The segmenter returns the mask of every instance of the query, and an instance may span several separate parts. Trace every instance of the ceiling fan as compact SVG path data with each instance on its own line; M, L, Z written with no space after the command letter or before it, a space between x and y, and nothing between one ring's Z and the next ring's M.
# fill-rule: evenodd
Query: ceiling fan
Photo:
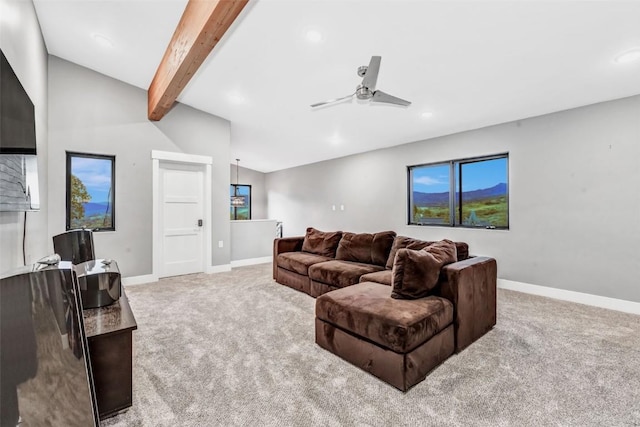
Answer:
M313 104L310 106L313 108L341 101L351 98L355 95L359 100L369 100L373 102L385 103L403 106L409 106L411 102L396 97L375 89L381 62L381 56L372 56L368 66L362 66L358 67L357 72L358 76L363 77L362 83L358 85L355 92L347 96Z

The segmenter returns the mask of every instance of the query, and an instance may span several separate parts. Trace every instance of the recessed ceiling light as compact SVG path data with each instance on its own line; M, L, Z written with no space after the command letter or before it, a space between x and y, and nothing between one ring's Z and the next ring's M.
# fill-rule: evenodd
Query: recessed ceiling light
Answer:
M19 26L20 22L20 15L17 9L20 5L13 6L10 2L6 6L6 8L4 4L2 14L0 17L0 24L14 27Z
M92 33L91 36L99 45L105 48L113 48L114 44L113 43L109 38L102 34L98 33Z
M423 112L421 115L421 117L426 118L430 118L434 115L433 114L432 112Z
M241 104L245 103L245 97L237 93L232 93L228 95L228 100L233 103L236 104Z
M306 33L306 37L308 41L314 43L318 43L322 41L323 39L323 34L316 30L308 30Z
M620 54L615 58L615 62L620 64L627 63L635 61L640 60L640 48L636 48L629 50Z

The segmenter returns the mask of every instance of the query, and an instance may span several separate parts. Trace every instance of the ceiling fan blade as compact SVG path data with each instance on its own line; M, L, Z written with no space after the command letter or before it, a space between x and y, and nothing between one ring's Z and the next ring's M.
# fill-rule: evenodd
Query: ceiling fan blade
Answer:
M333 103L348 99L348 98L352 98L354 94L350 94L350 95L343 97L330 100L324 102L316 103L311 105L312 108L318 107L324 105Z
M374 91L376 86L379 70L381 62L381 56L372 56L369 65L365 74L362 81L362 85L372 91Z
M373 102L379 102L399 105L403 106L407 106L411 105L411 102L396 97L383 92L379 90L375 91L371 100Z

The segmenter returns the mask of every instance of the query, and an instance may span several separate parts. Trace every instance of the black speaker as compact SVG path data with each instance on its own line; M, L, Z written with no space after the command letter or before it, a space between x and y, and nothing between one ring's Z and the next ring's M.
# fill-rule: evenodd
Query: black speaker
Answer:
M60 255L62 261L70 261L74 265L95 259L92 231L87 229L71 230L53 237L54 252Z

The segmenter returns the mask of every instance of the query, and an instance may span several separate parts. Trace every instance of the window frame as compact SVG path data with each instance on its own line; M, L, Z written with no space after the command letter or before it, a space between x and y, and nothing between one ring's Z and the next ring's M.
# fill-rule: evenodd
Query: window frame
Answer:
M111 160L111 227L99 227L90 229L95 232L110 231L116 231L116 218L115 214L116 208L116 176L115 171L116 155L109 155L66 151L66 169L65 173L66 177L66 182L65 186L66 192L66 210L65 214L66 222L66 230L76 229L71 226L71 176L72 158L85 158L105 160Z
M231 209L233 209L233 217L232 221L244 221L252 219L252 185L248 184L230 184L230 187L234 189L233 195L236 195L235 189L238 187L248 187L249 191L248 197L249 201L249 210L247 219L237 219L237 213L238 207L230 206Z
M510 217L509 176L509 152L490 155L457 159L412 165L407 166L407 225L412 226L427 226L448 227L478 229L505 230L509 230L510 226ZM457 188L462 189L462 165L493 160L498 159L506 159L506 179L507 191L506 195L507 211L506 226L474 226L458 223L458 219L462 219L462 191L456 192ZM444 166L449 165L449 223L440 224L436 223L418 223L413 220L413 171L418 168L436 166Z

